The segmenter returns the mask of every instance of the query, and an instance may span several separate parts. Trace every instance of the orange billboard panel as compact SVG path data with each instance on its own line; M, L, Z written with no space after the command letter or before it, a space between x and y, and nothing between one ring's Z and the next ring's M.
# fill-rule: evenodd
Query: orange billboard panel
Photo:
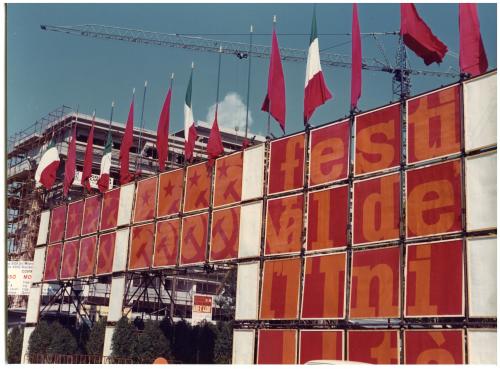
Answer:
M137 182L137 187L135 197L134 222L140 222L144 221L153 220L155 215L157 194L157 177L153 175L153 177Z
M116 233L112 231L112 233L101 234L99 238L98 253L97 259L96 274L99 275L108 274L112 273L113 260L114 256Z
M213 201L215 207L231 204L241 201L242 189L243 154L243 152L239 152L234 154L217 159L215 166L215 177Z
M92 233L96 233L98 228L100 216L101 208L101 196L93 196L85 199L85 203L83 213L83 219L81 233L83 235L91 234Z
M84 204L83 200L71 203L68 206L66 226L65 239L73 238L80 236L81 227Z
M202 263L205 262L206 257L206 253L208 229L208 213L204 213L193 216L183 218L182 223L181 253L180 262L181 265Z
M51 219L50 223L49 242L50 243L58 242L62 240L64 234L66 217L66 205L55 207L55 208L51 210Z
M399 364L400 360L399 351L399 332L396 330L351 330L347 332L347 342L348 360L373 364Z
M153 265L155 267L175 266L177 263L179 241L180 219L175 219L156 223L156 232Z
M44 281L54 281L59 279L59 275L61 263L62 247L62 243L51 245L47 247L45 263L44 274Z
M154 223L149 223L144 225L136 226L131 228L131 237L129 257L129 261L128 266L129 270L133 270L149 268L152 264L153 248L154 234L155 228Z
M299 364L304 364L313 360L344 360L344 336L342 330L300 330L300 337Z
M101 231L111 229L116 227L117 225L118 211L120 195L120 188L119 188L108 191L106 191L103 195L102 210L101 214L100 229Z
M96 252L97 236L92 236L81 239L80 244L79 258L78 269L78 277L82 277L93 276L96 262Z
M310 134L310 152L309 185L311 186L328 183L347 178L348 172L350 135L349 120L312 130Z
M404 364L465 364L464 351L464 334L463 330L455 329L457 330L405 330L404 335Z
M160 174L159 179L158 194L157 209L158 217L161 217L176 214L180 212L180 206L184 183L184 170L180 169Z
M328 255L306 257L305 266L304 284L302 300L302 318L307 319L337 319L345 317L345 299L346 267L346 252Z
M68 279L76 277L77 269L77 262L79 250L80 241L79 239L70 241L64 243L63 247L62 262L60 274L60 279Z
M209 207L211 179L211 170L207 161L202 163L187 167L186 183L184 205L184 212L188 212L192 211L205 209Z
M272 141L270 147L269 181L268 186L268 194L279 193L300 188L304 186L304 170L305 148L305 133L291 136L285 138Z
M232 207L232 208L216 211L213 212L211 236L210 257L210 261L218 261L238 258L239 231L240 221L240 207Z
M459 85L457 85L410 100L407 103L408 124L407 127L408 132L407 136L408 158L408 163L414 163L433 158L440 157L460 152L461 146L461 106Z
M272 330L262 329L258 331L258 341L257 364L296 364L297 331L289 329L276 329Z
M401 158L401 116L400 105L396 104L370 112L356 116L355 119L356 134L355 139L355 174L357 175L369 173L399 166Z
M264 320L269 319L296 319L298 315L299 289L301 269L301 261L299 257L287 259L269 260L264 262L261 305L260 310L260 319Z

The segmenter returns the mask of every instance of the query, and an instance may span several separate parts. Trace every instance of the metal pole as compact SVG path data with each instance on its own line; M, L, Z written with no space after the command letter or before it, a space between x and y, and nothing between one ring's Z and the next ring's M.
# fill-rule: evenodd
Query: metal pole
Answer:
M248 72L247 87L246 111L245 133L245 140L247 140L248 136L248 128L249 106L250 93L251 71L251 63L252 47L253 25L251 25L250 28L250 40L248 56L249 58Z
M136 174L140 174L142 161L142 154L141 150L142 138L142 134L144 123L143 117L144 115L144 110L146 94L147 86L148 81L146 79L144 86L143 98L142 102L141 115L141 123L139 135L139 142L137 152L136 162L136 166L135 170ZM139 161L139 170L137 170L138 163Z

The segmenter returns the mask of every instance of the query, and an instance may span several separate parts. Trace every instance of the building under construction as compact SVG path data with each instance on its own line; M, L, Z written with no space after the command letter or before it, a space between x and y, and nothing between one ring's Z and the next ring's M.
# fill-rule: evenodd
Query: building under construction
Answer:
M69 191L68 199L73 201L88 196L80 182L84 159L85 150L92 123L92 116L76 112L68 106L60 106L24 130L16 133L9 138L8 145L7 185L8 205L7 209L8 221L7 251L9 260L33 260L40 215L43 210L49 209L63 202L63 187L64 165L73 128L76 124L76 173L75 180ZM112 186L116 187L119 183L119 155L120 145L126 125L109 119L95 117L94 146L92 169L94 180L90 181L94 192L97 192L96 181L99 174L101 159L108 132L112 133L113 144L112 161L110 177ZM156 147L156 131L135 127L133 143L130 154L130 171L135 174L137 179L155 175L158 171L158 165ZM52 139L55 143L61 160L54 186L49 190L36 186L35 173L40 159ZM169 151L167 169L182 167L184 163L184 130L169 134ZM198 136L195 147L194 161L206 160L206 147L210 131L210 126L200 121L197 125ZM244 133L220 127L225 152L231 152L242 148ZM9 308L25 308L27 296L9 296ZM180 282L174 283L189 293L196 283ZM208 281L210 293L216 294L219 277L215 277L214 281ZM101 288L86 290L87 294L106 296L107 292ZM255 142L263 142L265 137L253 135L248 136ZM185 304L190 299L186 295ZM137 279L134 283L139 286ZM50 293L50 288L45 292Z

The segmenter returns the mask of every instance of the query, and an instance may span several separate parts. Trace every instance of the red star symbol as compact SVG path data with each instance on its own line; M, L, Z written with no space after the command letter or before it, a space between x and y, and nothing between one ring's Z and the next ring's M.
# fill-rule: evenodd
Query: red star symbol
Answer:
M150 197L148 193L146 192L148 191L143 191L141 195L141 199L143 203L144 206L149 205Z
M190 178L191 185L195 185L196 186L198 185L198 181L200 177L200 176L196 170L194 174L194 176L193 174Z
M164 192L168 195L170 195L172 192L174 188L174 187L171 183L171 181L169 181L167 185L163 187Z

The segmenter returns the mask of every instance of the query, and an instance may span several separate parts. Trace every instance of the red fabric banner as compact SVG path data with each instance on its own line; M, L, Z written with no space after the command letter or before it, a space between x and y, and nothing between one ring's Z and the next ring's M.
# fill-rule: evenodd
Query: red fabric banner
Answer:
M477 9L477 4L473 3L459 3L459 21L460 43L460 54L459 59L461 72L470 74L472 77L486 72L488 68L488 62L482 39L478 14Z
M161 171L165 171L165 162L168 161L168 138L170 115L171 93L171 86L167 93L162 109L159 119L157 131L157 147L159 170Z
M353 2L352 11L352 52L351 81L351 111L357 107L358 101L361 95L362 81L362 46L361 39L359 22L358 17L358 11L357 4Z
M132 99L128 115L127 121L123 138L121 143L120 150L119 161L120 159L120 184L123 185L129 182L133 179L133 175L129 171L129 165L130 149L132 146L133 141L134 109L134 99Z

